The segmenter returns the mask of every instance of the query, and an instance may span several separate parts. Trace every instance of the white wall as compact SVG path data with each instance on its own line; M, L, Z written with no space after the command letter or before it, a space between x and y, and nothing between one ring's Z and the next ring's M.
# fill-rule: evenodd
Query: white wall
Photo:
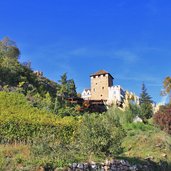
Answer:
M113 86L108 88L109 92L109 94L108 98L109 96L108 101L110 103L115 103L116 101L121 102L123 97L122 93L121 95L121 90L122 90L121 86L117 85L119 86Z
M89 89L88 91L84 90L81 95L81 97L85 100L90 100L91 98L91 91Z

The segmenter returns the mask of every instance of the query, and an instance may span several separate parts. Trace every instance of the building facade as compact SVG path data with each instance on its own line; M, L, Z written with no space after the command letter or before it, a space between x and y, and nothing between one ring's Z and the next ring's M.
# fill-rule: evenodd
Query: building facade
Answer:
M108 87L109 92L108 95L108 104L118 104L119 105L124 101L125 97L125 92L120 85L118 85L116 86Z
M81 95L81 97L85 100L91 100L91 89L84 89Z
M91 82L91 99L94 100L106 100L108 99L109 91L108 87L114 86L113 85L113 77L107 72L103 70L101 70L95 73L90 76Z
M82 93L82 98L85 100L101 100L106 101L106 104L109 105L115 104L120 106L124 103L128 103L127 102L131 97L131 100L135 100L135 103L139 104L139 97L134 94L130 92L126 91L119 85L117 85L113 86L113 81L114 79L111 74L105 71L105 70L101 70L97 72L91 75L90 74L91 88L89 89L85 89ZM126 104L125 105L126 107Z

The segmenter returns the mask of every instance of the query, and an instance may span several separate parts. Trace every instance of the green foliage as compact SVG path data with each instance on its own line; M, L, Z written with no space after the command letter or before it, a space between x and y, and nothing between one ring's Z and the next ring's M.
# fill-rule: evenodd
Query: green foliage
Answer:
M80 113L75 109L75 107L68 102L67 101L66 99L72 97L77 97L76 87L73 79L69 80L67 80L67 74L65 73L61 76L61 80L59 80L60 85L59 83L58 87L57 96L56 96L54 104L54 110L53 110L57 115L62 117L69 116L76 116Z
M20 53L19 49L17 48L15 42L11 40L7 37L6 37L1 41L0 42L0 58L6 57L13 58L17 59L19 57Z
M66 105L65 99L71 97L75 97L77 96L76 87L73 79L69 80L68 81L67 76L65 72L61 77L61 79L58 84L42 76L39 76L34 73L31 68L31 64L29 63L25 63L21 64L18 60L19 55L20 53L14 42L7 38L6 38L1 41L0 42L0 90L17 92L24 94L34 107L52 112L58 113L59 108L62 112L62 110ZM67 116L68 112L64 112L63 116ZM59 97L63 98L62 99L62 100L58 98Z
M157 128L152 125L141 123L132 123L132 114L130 110L122 111L113 107L107 113L99 114L87 114L77 117L66 117L62 118L50 113L45 110L41 110L32 106L27 100L24 95L14 92L0 92L0 167L3 170L19 170L19 166L26 170L35 170L40 166L45 168L54 169L57 167L63 167L74 162L84 162L88 160L95 160L104 161L105 157L121 154L122 150L124 150L124 155L128 157L141 157L145 158L149 155L153 155L157 161L162 158L163 153L167 153L168 161L171 160L170 146L171 142L170 137L167 136ZM160 150L158 145L163 144ZM169 151L165 151L166 148Z
M74 147L78 150L85 156L89 156L91 158L92 155L102 156L111 155L109 154L115 155L121 152L121 150L120 146L124 135L124 131L120 125L118 120L112 115L108 114L106 115L104 114L100 115L94 114L88 115L84 115L82 122L80 126L81 126L76 133L76 139L74 145Z
M121 150L120 146L122 139L125 136L124 131L121 126L115 115L109 113L100 115L96 114L88 115L77 117L66 117L62 118L50 113L45 110L41 110L37 108L32 107L24 95L14 92L0 92L0 144L26 144L30 145L31 149L31 155L35 162L42 164L53 163L53 166L63 165L67 163L81 160L87 158L87 153L97 156L105 157L111 154L113 155L119 153ZM16 160L18 162L23 162L19 155ZM72 112L70 107L68 113L71 115ZM59 151L57 156L56 151ZM66 113L62 111L61 114Z
M65 73L61 76L61 80L59 80L59 84L60 82L58 89L58 96L61 96L62 97L62 101L63 100L70 97L77 97L77 95L75 83L73 79L69 80L67 78L67 74Z
M150 158L150 160L160 163L161 161L170 163L171 159L171 137L167 134L163 132L159 129L152 125L141 123L133 123L131 124L125 125L125 130L127 134L122 143L122 147L124 148L124 151L122 155L123 156L130 158L134 158L141 159Z
M55 100L54 111L54 113L58 114L59 110L63 107L64 101L63 101L61 96L57 96Z
M69 97L77 97L76 87L75 83L73 79L72 79L68 81L68 93Z
M17 86L17 82L19 82L20 78L19 74L17 73L20 73L22 69L20 66L19 62L16 60L18 59L6 57L2 57L1 59L0 57L0 83L2 86L7 85L13 86Z
M142 89L142 93L140 95L140 103L141 111L141 115L140 115L144 120L147 119L151 118L153 114L152 102L151 98L147 92L147 90L144 83L143 82Z
M47 109L47 111L53 111L54 107L54 103L57 92L58 84L46 78L41 76L37 76L32 70L30 66L31 65L30 63L26 63L22 64L18 61L19 54L20 54L19 50L16 46L15 43L7 38L6 38L1 41L0 42L0 90L18 92L24 94L32 104L32 105L43 109Z
M140 116L144 119L150 119L152 117L153 113L153 111L152 104L148 103L143 103L145 104L141 104L141 115Z
M74 118L68 118L62 119L44 110L40 110L36 108L31 107L27 100L23 95L16 93L14 93L0 92L0 142L11 142L9 143L18 142L31 142L37 137L41 137L45 136L52 135L55 137L53 138L58 138L59 140L68 142L71 137L72 134L75 126L76 126L76 122Z
M130 123L132 122L134 117L135 117L135 113L133 113L133 111L128 108L124 111L123 112L120 108L119 110L116 106L112 106L114 107L109 108L107 112L106 113L110 115L111 115L117 119L115 120L118 120L121 125L128 124L126 123Z
M148 103L152 103L152 102L151 98L147 92L147 90L144 83L142 85L142 93L140 95L140 104Z
M75 117L76 116L80 116L81 113L75 109L77 108L73 106L74 107L67 106L63 108L60 108L58 111L58 116L62 117L71 116Z
M141 114L141 110L140 106L136 104L131 104L130 102L129 107L126 111L127 111L127 110L131 112L133 117L138 116L142 115Z

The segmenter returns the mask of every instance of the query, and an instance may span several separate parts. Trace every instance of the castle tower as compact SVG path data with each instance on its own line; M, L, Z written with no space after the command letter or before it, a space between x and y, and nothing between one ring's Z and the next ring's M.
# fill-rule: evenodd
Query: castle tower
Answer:
M113 85L113 79L114 79L111 75L111 74L103 70L101 70L95 73L90 76L91 80L91 100L107 100L108 98L109 92L108 87L114 86Z

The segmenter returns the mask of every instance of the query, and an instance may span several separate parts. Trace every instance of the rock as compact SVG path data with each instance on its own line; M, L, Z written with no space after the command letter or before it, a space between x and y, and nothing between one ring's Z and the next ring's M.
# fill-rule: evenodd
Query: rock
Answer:
M103 168L104 168L104 171L108 171L109 168L110 167L105 165Z
M110 162L107 158L105 161L105 165L107 166L110 165Z
M83 171L84 167L84 164L78 164L77 167L78 169L82 169Z
M155 164L155 163L151 161L151 157L148 157L147 160L146 164L131 165L127 160L119 160L113 159L109 161L110 160L107 160L103 163L98 164L98 163L93 162L93 161L89 163L75 163L71 164L68 170L67 171L99 171L97 170L104 171L137 171L141 170L148 171L152 169ZM168 157L166 156L168 155L164 154L162 155ZM43 170L38 170L41 171L45 171Z
M89 164L88 163L84 163L84 168L85 170L89 168Z
M168 155L164 153L163 152L162 157L166 158L167 156Z
M160 143L155 146L157 147L162 147L162 144Z
M91 168L95 170L99 168L98 167L96 164L91 164Z
M73 163L72 165L72 169L76 169L78 164L77 163Z
M136 165L134 165L128 168L132 171L138 171L138 169Z

